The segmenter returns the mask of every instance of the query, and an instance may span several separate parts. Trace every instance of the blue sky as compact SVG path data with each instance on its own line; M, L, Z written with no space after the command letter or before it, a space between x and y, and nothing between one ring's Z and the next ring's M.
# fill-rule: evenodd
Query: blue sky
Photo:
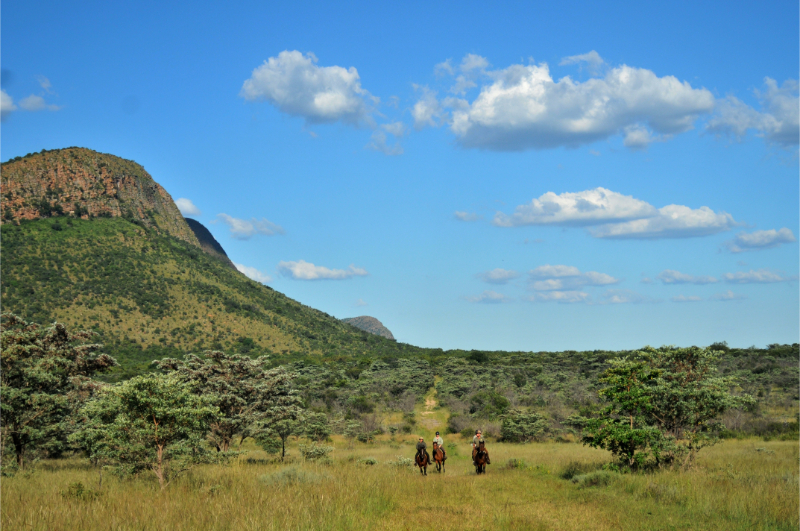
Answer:
M2 9L2 160L42 149L81 146L138 161L178 201L184 212L205 224L243 271L295 299L338 317L374 315L401 341L428 347L520 350L617 349L666 344L703 345L724 340L735 346L798 342L798 27L798 2L675 2L658 6L619 2L614 8L594 2L524 3L428 3L232 2L165 5L153 2L9 2Z

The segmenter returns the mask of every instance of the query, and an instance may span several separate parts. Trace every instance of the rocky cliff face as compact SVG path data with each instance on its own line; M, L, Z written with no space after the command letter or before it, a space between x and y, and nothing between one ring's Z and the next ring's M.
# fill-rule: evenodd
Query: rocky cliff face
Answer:
M2 181L2 222L36 219L56 215L70 215L87 219L94 217L123 217L139 224L170 235L200 247L197 237L185 221L171 197L140 165L132 161L82 148L73 147L32 154L5 162L0 170Z
M187 223L197 238L202 249L207 253L216 257L231 268L236 269L235 265L231 261L222 247L207 228L199 222L190 218L184 218Z
M395 340L393 334L376 318L368 316L358 316L360 317L342 319L342 321L362 330L388 339Z

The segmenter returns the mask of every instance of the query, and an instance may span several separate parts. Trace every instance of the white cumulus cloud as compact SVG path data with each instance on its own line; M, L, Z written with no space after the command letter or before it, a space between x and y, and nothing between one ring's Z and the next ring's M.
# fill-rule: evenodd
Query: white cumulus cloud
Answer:
M710 235L729 230L738 224L731 215L724 212L716 212L705 206L695 209L681 205L668 205L659 209L656 216L619 223L605 225L589 230L591 235L598 238L623 239L648 239L697 237Z
M14 104L12 97L3 90L0 90L0 119L4 120L11 113L19 108Z
M494 291L486 290L477 296L471 297L467 297L468 301L476 303L491 304L510 302L512 299L502 294L498 293Z
M478 274L476 277L488 283L495 284L505 284L519 277L521 275L517 272L512 270L508 270L500 268L496 268L496 269Z
M189 216L198 216L202 214L199 208L196 207L190 199L184 198L179 198L175 200L175 203L181 213L184 217Z
M308 123L328 123L340 121L354 125L370 122L371 104L378 100L361 87L359 75L355 67L346 68L339 66L322 67L317 65L318 59L313 53L304 54L298 51L283 51L276 57L271 57L253 71L251 77L244 82L239 96L251 101L262 100L268 101L284 113L304 118Z
M312 263L302 260L297 261L281 261L278 265L278 269L281 274L289 278L296 280L342 280L357 276L368 276L369 274L365 269L350 265L348 269L344 270L340 269L332 269L322 266L318 266Z
M375 130L372 134L369 143L364 147L367 149L378 151L388 156L395 156L403 154L404 151L402 146L399 142L389 143L387 135L383 130Z
M269 236L279 234L284 234L284 229L278 225L271 222L263 218L261 219L253 218L250 220L236 218L224 213L220 213L212 223L222 222L228 226L233 238L241 240L246 240L257 234L260 234Z
M746 297L742 295L736 294L730 290L722 293L712 295L709 300L725 302L725 301L740 300L746 298Z
M547 64L529 65L516 64L500 70L487 70L487 62L477 64L475 71L481 76L468 77L463 71L450 91L462 94L475 83L482 82L479 93L472 101L454 100L459 106L448 105L448 122L459 143L464 147L503 151L516 151L552 148L562 146L575 147L626 133L626 144L638 148L665 135L672 135L690 130L697 118L713 111L715 100L711 92L703 88L693 88L689 83L670 76L660 77L650 70L624 65L608 69L603 77L594 77L579 83L568 76L554 80ZM603 60L596 52L566 58L562 63L587 63L595 72ZM439 72L455 75L455 68L449 63L438 67ZM426 107L435 108L435 103L429 99Z
M470 222L479 220L483 217L475 213L463 211L454 211L454 216L457 220L466 222Z
M620 280L606 274L593 271L582 273L577 267L562 265L551 265L547 264L529 271L530 287L536 291L573 291L584 286L601 286L619 283Z
M650 217L657 214L656 208L644 201L600 187L582 192L557 194L548 192L533 200L528 204L518 206L513 214L509 216L499 211L493 219L493 225L506 227L529 225L554 225L569 226L592 225Z
M242 273L249 278L253 280L261 283L266 284L273 279L267 274L262 272L256 268L237 263L234 263L235 267Z
M498 211L491 222L495 225L502 227L533 225L577 226L597 226L588 230L592 236L599 238L655 239L660 238L683 238L709 235L729 230L739 224L726 212L716 212L705 206L695 209L681 205L668 205L658 209L644 201L599 187L595 189L575 193L567 192L560 194L548 192L526 204L518 206L511 216Z
M735 284L760 283L767 283L784 282L797 280L797 276L787 277L780 273L766 269L759 269L746 272L727 273L723 275L724 282Z
M726 245L731 252L738 253L748 251L774 248L786 243L791 243L796 241L795 237L790 229L784 227L778 230L772 229L770 230L756 231L752 233L741 233L737 234L734 240L726 242Z
M570 291L555 291L539 292L527 297L527 300L534 302L548 302L571 303L589 302L591 298L589 294L585 292L574 290Z
M780 87L774 79L767 77L764 81L764 90L756 91L762 110L757 111L734 96L729 96L719 101L714 114L706 126L706 130L714 134L734 136L740 139L751 129L771 142L786 147L797 146L800 141L800 101L798 97L798 82L794 80L786 80Z
M630 290L614 289L608 289L601 295L602 299L601 304L624 304L628 303L635 304L654 302L658 302L657 301L649 297Z
M414 120L414 129L420 130L427 126L436 127L441 124L443 110L442 106L436 97L436 93L428 88L415 85L415 89L422 93L420 99L416 102L411 110L411 113Z
M671 301L676 302L697 302L702 301L702 298L698 296L688 296L681 295L677 296L671 297Z
M656 278L664 284L694 284L701 285L719 282L717 278L709 276L694 276L687 274L685 274L675 270L663 270Z

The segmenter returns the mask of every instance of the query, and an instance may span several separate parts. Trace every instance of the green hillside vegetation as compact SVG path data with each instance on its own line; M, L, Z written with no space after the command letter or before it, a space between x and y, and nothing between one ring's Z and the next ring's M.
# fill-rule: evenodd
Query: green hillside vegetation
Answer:
M270 355L270 366L286 365L297 376L296 385L309 409L323 413L341 429L350 420L360 422L362 435L381 428L407 432L421 428L417 406L435 382L439 403L447 412L448 421L440 426L443 431L466 433L479 426L499 438L503 419L514 412L534 412L543 416L547 427L538 437L577 441L581 434L580 418L592 416L598 409L598 381L609 360L630 354L624 351L496 352L426 349L392 341L357 329L322 312L303 305L239 273L195 246L120 218L79 219L65 216L2 225L2 308L43 325L58 320L73 329L89 329L121 365L102 377L105 381L119 381L152 369L151 361L214 349L251 356ZM735 377L734 393L755 396L757 405L746 410L730 410L724 417L728 436L751 432L768 437L784 437L797 432L799 345L772 345L767 349L736 349L720 343L713 347L722 353L719 361L720 375Z
M329 358L371 355L396 355L420 354L424 350L360 331L322 312L303 305L239 273L194 245L143 227L122 218L77 219L70 217L57 217L2 225L2 308L41 324L57 320L77 329L91 329L122 364L115 377L129 377L146 369L152 360L211 349L255 355L272 354L275 362L308 356Z

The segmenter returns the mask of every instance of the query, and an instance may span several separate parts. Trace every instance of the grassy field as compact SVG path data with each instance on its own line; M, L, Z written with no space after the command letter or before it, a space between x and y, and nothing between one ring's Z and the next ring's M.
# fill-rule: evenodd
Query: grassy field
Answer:
M476 476L469 460L469 444L454 435L445 439L450 452L445 473L421 477L417 469L393 464L399 457L413 457L413 435L367 445L334 439L333 459L327 464L302 463L294 446L283 464L253 447L247 455L227 466L201 466L176 479L162 494L153 477L121 480L104 473L102 488L98 488L98 472L80 459L42 462L31 472L2 480L2 526L3 530L229 529L233 530L450 529L534 530L571 529L798 529L798 445L796 441L730 440L701 452L696 467L688 472L666 471L650 475L624 475L590 472L609 460L609 454L574 444L545 443L524 445L491 443L492 462L486 475ZM572 481L561 478L568 469L581 474ZM88 490L76 496L74 485L80 482Z

